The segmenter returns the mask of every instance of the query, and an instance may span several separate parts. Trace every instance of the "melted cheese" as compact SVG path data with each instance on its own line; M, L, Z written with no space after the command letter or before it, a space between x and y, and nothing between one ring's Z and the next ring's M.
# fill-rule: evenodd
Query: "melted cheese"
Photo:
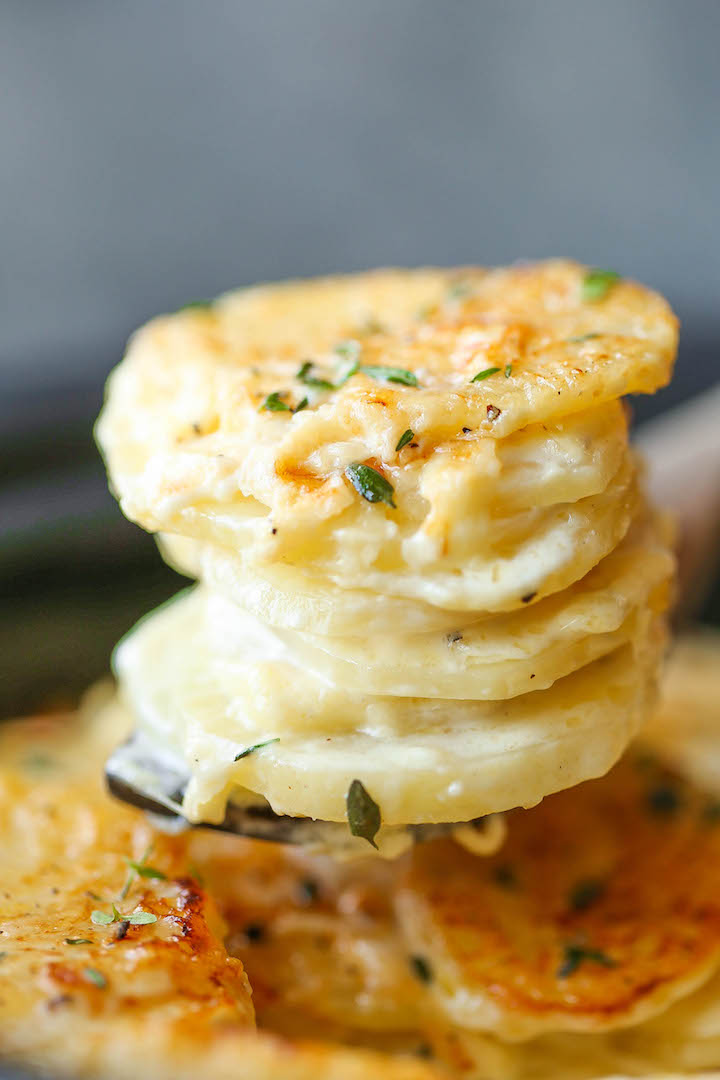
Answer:
M154 322L137 335L113 378L97 432L125 513L147 527L226 545L254 566L288 564L343 585L464 610L501 610L517 605L526 591L558 589L579 578L621 538L629 523L632 478L622 463L627 434L616 400L622 393L654 390L669 377L675 347L676 325L662 299L630 282L618 283L600 304L582 301L583 268L571 263L554 262L504 271L462 271L468 288L462 301L445 297L453 273L398 271L260 289L224 299L204 312L184 312ZM339 331L360 355L360 370L332 392L309 387L295 377L303 362L313 362L327 380ZM342 473L348 463L374 463L395 486L397 509L363 501ZM296 414L260 409L267 394L286 391L288 403L307 395L309 406ZM405 386L371 378L364 369L379 366L408 369L420 386ZM357 341L351 311L369 310L382 327ZM414 301L421 293L431 308L421 321L410 315L403 287ZM409 428L414 442L397 452L399 438ZM478 370L499 368L483 382L471 381ZM493 561L503 585L484 572ZM508 558L518 546L526 553L519 563Z

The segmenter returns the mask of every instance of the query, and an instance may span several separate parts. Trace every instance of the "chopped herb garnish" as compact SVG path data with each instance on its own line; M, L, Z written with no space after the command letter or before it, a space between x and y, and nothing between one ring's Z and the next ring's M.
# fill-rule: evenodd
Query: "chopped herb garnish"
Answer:
M261 406L261 410L264 410L274 412L286 411L288 412L292 411L287 403L283 401L280 395L282 392L273 392L267 396Z
M557 971L557 978L565 978L575 973L584 962L591 962L607 968L616 967L615 961L601 950L587 947L577 944L565 945L563 960Z
M166 874L155 867L149 866L143 861L137 862L126 858L127 865L141 877L147 879L166 880Z
M375 837L381 825L381 814L380 809L369 794L359 779L353 779L346 796L346 807L349 826L351 834L365 839L376 849Z
M364 365L359 369L363 373L374 379L415 387L419 386L417 377L414 373L406 369L392 367L369 365Z
M412 429L406 429L404 433L401 436L395 448L396 452L400 451L404 447L413 440L414 436Z
M97 925L111 925L115 920L115 915L98 910L94 910L91 914L91 921Z
M464 426L462 429L462 434L467 434L471 433L472 429L468 427Z
M432 969L428 961L423 957L419 955L410 955L409 960L410 966L413 973L419 980L425 983L429 983L433 981L433 974Z
M512 890L516 888L518 883L516 873L512 866L505 864L498 864L493 871L493 879L496 885L504 889Z
M533 591L524 595L521 599L522 603L526 604L531 602L537 595L537 591Z
M467 297L471 291L470 283L459 281L450 285L447 291L447 300L458 300Z
M124 916L121 921L127 922L131 925L147 925L157 922L157 916L151 912L140 910L140 911Z
M254 752L273 743L280 741L280 737L275 737L252 745L239 752L232 760L236 762L248 756Z
M350 339L336 345L334 350L336 354L342 358L343 363L338 366L336 388L340 387L359 370L359 358L361 351L361 344L356 340Z
M309 402L307 397L303 397L296 407L292 410L295 414L303 410L308 406Z
M162 872L146 865L153 848L152 842L145 850L139 861L134 861L126 858L129 868L128 875L120 895L120 899L124 900L128 894L135 876L139 876L147 878L152 878L165 879L165 875ZM122 918L113 904L113 911L118 921Z
M91 939L83 938L67 938L63 940L66 945L73 946L92 944Z
M668 818L674 815L680 807L681 801L679 796L676 790L667 784L662 784L650 790L647 794L647 801L648 807L652 813L660 817Z
M597 332L591 332L580 335L571 337L565 340L569 343L580 343L584 342L588 340L599 338L601 335Z
M368 465L357 463L346 466L345 473L346 477L361 496L371 503L384 502L392 508L397 508L393 498L394 488L381 474Z
M83 969L83 974L86 979L94 984L99 988L104 989L107 985L107 981L104 975L96 969L91 967L87 967Z
M297 373L296 378L305 385L320 389L327 389L331 390L335 388L333 383L328 380L311 374L313 366L312 362L306 360Z
M359 358L362 347L359 341L350 339L336 344L334 351L344 361L337 367L337 376L336 389L345 384L359 369Z
M157 916L149 912L141 910L132 914L124 915L120 913L114 904L112 904L112 914L97 910L92 912L91 917L91 921L97 925L102 925L106 926L117 922L118 923L126 922L132 925L146 925L157 921Z
M42 752L37 752L27 756L23 762L24 767L34 770L44 770L53 767L55 763L51 756Z
M500 367L490 367L479 372L472 378L471 382L477 382L482 381L496 373L500 371Z
M598 879L586 879L578 882L571 891L569 897L569 904L572 910L577 912L584 911L603 895L605 888L605 883Z
M310 878L299 881L299 887L300 897L303 903L308 904L312 903L317 899L319 892L319 888L317 882Z
M504 375L506 379L509 378L512 373L512 363L507 363L504 369Z
M583 279L581 290L581 297L583 302L596 302L604 299L611 289L620 280L620 276L616 271L594 268L587 271Z
M179 312L191 310L204 310L211 307L212 301L208 299L198 299L187 302L178 309Z

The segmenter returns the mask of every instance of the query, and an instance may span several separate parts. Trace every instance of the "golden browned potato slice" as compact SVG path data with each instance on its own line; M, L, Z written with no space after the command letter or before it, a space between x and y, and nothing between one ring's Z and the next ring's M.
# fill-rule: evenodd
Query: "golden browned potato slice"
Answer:
M451 843L432 843L414 850L409 871L397 895L400 918L409 947L426 958L438 1003L454 1024L518 1040L549 1031L601 1031L640 1023L700 986L720 965L720 834L713 801L643 757L632 754L606 777L549 797L531 811L509 814L507 841L501 853L486 861L471 858Z
M2 871L0 877L0 1058L55 1076L109 1080L197 1080L197 1076L227 1080L365 1080L370 1075L387 1080L437 1080L440 1073L420 1061L307 1042L296 1044L256 1032L249 985L240 960L228 954L222 943L223 923L206 891L190 875L184 837L170 838L154 831L141 813L111 801L101 786L102 761L117 734L111 709L103 712L108 726L80 725L65 716L5 724L0 730L0 834L2 838ZM92 922L93 909L112 917L113 902L122 916L155 916L155 921Z
M343 585L364 588L362 573L374 559L377 591L386 592L402 567L417 572L403 593L439 606L457 604L444 580L431 592L428 567L455 567L488 531L484 502L498 472L497 443L530 425L554 424L587 413L603 405L614 416L613 400L629 392L652 392L668 381L676 347L677 323L663 299L638 284L613 279L588 294L586 267L560 260L494 271L388 271L258 288L220 298L215 304L155 320L137 334L112 379L97 433L125 514L151 530L173 532L242 549L245 558L256 563L310 566ZM376 469L395 491L394 498L385 487L367 502L345 470L360 464ZM578 499L572 462L567 461L554 501L558 505ZM463 494L470 476L475 478L469 499ZM508 547L507 530L500 529L501 544Z
M109 799L102 787L97 731L89 732L84 743L79 742L67 718L39 719L7 725L2 731L0 782L0 833L2 837L2 890L0 894L0 941L4 990L0 992L0 1050L31 1048L37 1037L35 1015L38 1009L47 1014L48 1029L68 1036L90 1018L107 1023L136 1019L141 1027L150 1013L159 1028L181 1027L186 1023L231 1023L239 1029L254 1024L249 985L239 961L228 958L221 940L222 924L208 896L192 881L179 843L154 833L143 816ZM122 917L113 920L113 907Z

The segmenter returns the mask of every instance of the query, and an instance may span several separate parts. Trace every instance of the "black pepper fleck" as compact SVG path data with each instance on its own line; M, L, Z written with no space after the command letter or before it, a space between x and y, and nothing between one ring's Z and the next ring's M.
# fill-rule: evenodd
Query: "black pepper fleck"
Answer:
M243 932L248 942L254 944L261 942L265 938L266 934L265 928L262 924L256 923L251 923L244 928Z
M433 979L433 973L430 965L426 959L419 955L411 955L409 959L410 966L413 973L419 980L425 983L430 983Z
M648 807L652 813L660 817L670 817L674 815L680 807L680 798L677 792L673 788L668 785L660 785L648 791L647 798L647 803Z

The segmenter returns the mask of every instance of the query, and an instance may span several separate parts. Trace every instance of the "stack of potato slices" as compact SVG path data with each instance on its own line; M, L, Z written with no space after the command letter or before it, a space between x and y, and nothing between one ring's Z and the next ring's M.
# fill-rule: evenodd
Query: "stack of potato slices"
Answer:
M161 535L166 557L202 580L197 589L143 622L116 656L122 693L145 739L185 763L181 813L192 822L220 823L231 804L267 803L275 814L340 824L358 852L371 843L390 856L411 844L414 826L475 822L607 772L639 729L653 697L672 567L666 530L644 500L621 395L654 391L669 379L676 346L676 322L663 299L638 285L561 260L500 270L388 271L249 289L154 321L136 335L111 382L97 432L121 506L130 518ZM472 848L472 825L456 832Z

